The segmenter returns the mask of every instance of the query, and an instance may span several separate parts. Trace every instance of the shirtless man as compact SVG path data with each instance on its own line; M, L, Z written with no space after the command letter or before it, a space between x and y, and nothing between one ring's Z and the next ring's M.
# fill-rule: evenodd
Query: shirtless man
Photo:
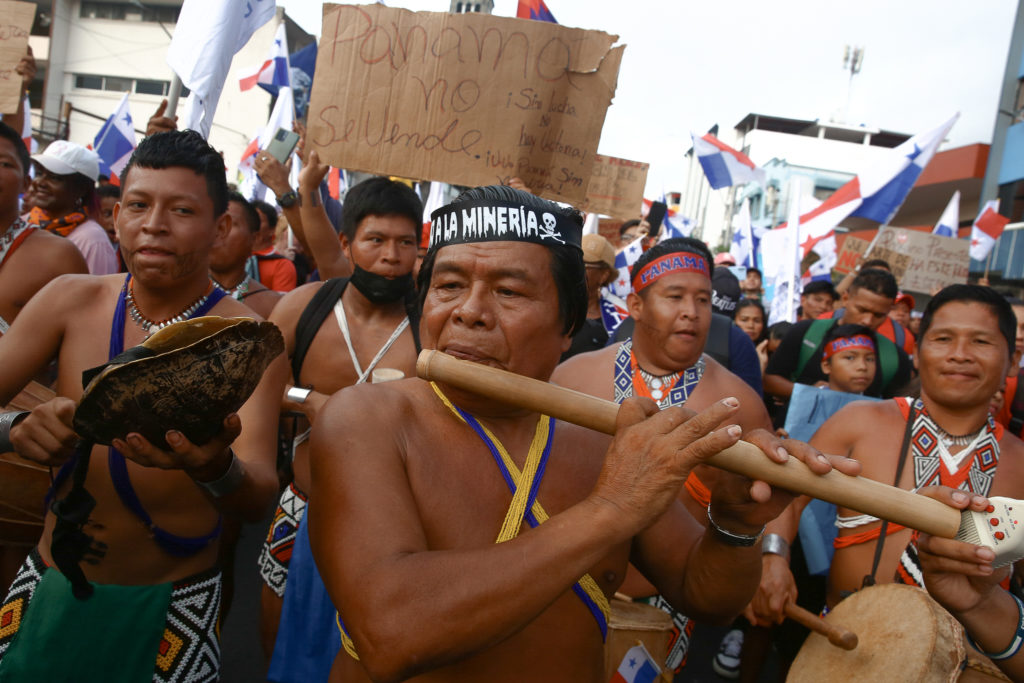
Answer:
M285 491L260 558L261 574L263 578L261 630L265 653L273 653L270 676L274 680L314 680L317 675L304 673L294 654L295 641L325 636L333 645L324 645L323 677L327 674L338 645L333 613L311 561L305 529L300 524L311 483L308 445L303 437L330 395L344 387L370 380L373 368L394 368L411 377L415 372L416 342L408 314L415 304L411 273L422 228L422 208L418 196L404 184L375 177L350 189L343 206L341 241L330 240L355 269L351 279L306 284L285 295L270 317L284 334L288 356L293 359L293 378L281 406L282 412L298 411L306 418L298 428L303 433L296 442L293 464L294 482ZM327 170L313 154L300 176L300 208L306 233L314 242L317 232L333 231L320 200L319 185ZM308 604L302 614L290 616L289 608L281 619L281 638L277 634L286 580L291 587L296 581L310 583L324 596L325 619L322 623L308 613L315 608ZM305 322L303 334L313 336L302 359L295 358L303 312L317 308L316 295L334 297L324 301L324 318ZM293 628L310 628L303 637L292 637ZM316 652L317 648L303 647L303 652Z
M1024 497L1024 445L989 416L989 401L1005 377L1014 371L1014 316L1008 303L990 288L971 285L952 285L939 292L928 304L923 317L917 355L914 360L921 377L921 397L919 401L900 398L879 402L856 402L846 406L824 424L810 442L824 452L846 455L862 463L864 477L891 484L896 480L902 445L907 437L908 415L914 415L905 461L896 485L909 491L940 484L983 496ZM840 507L838 511L839 534L828 580L827 604L832 607L850 592L858 590L868 574L878 582L922 583L914 546L910 544L911 531L894 524L886 524L886 537L877 569L872 566L882 524L877 519ZM796 527L781 532L792 540Z
M29 155L18 133L0 121L0 322L0 335L5 332L31 297L52 279L67 273L87 273L88 269L83 257L76 247L67 240L43 231L29 227L19 216L18 194L28 189ZM29 550L29 545L7 545L0 543L0 584L6 589Z
M218 238L210 252L210 273L215 283L231 296L264 318L268 318L274 306L281 297L280 293L272 291L253 278L247 271L246 266L251 257L252 247L260 224L256 209L239 193L231 191L228 195L228 213L231 217L231 228Z
M339 652L331 681L602 681L606 599L620 586L630 559L678 606L705 619L731 618L750 600L760 570L759 532L791 499L789 495L736 477L720 477L713 498L714 531L708 532L674 499L693 465L736 440L742 430L732 424L740 405L733 397L717 402L698 416L680 407L658 412L652 401L630 399L619 412L619 433L609 449L609 438L440 384L412 380L348 388L323 405L313 431L310 536L318 565L360 660ZM586 313L579 213L507 187L473 189L433 214L431 247L420 273L423 347L543 380L548 378ZM764 432L750 435L776 461L782 451L778 439ZM508 513L511 487L518 485L521 504ZM815 471L828 470L828 462L808 457Z
M1024 602L999 585L1009 576L1010 568L993 569L995 554L990 548L921 534L918 545L925 587L935 599L963 624L974 648L986 655L1013 681L1024 681ZM927 494L959 509L984 510L989 504L987 497L968 495L948 489L933 489Z
M0 679L5 681L52 680L109 680L113 670L127 679L216 681L219 674L218 615L220 588L216 565L220 514L234 514L250 520L261 519L275 492L274 451L277 412L286 370L283 356L275 360L244 407L224 420L222 432L204 446L195 446L173 428L166 433L172 451L161 451L135 432L93 451L84 484L96 501L84 530L100 553L62 566L83 571L95 592L86 601L72 598L67 587L74 573L60 573L53 564L54 513L47 511L43 538L18 575L2 609L15 617L17 627L7 629L0 640ZM68 462L77 438L71 427L76 402L82 394L82 372L139 343L162 322L191 310L197 315L250 316L252 312L211 285L207 255L218 234L229 228L223 158L193 131L151 136L139 145L122 175L123 198L114 217L131 280L120 274L108 276L68 275L54 280L29 302L0 344L0 403L9 400L38 369L55 357L59 359L58 397L25 415L4 414L0 436L25 457L56 467ZM62 501L71 487L59 474L54 497ZM139 510L127 507L134 494ZM60 639L59 657L51 648Z
M632 291L626 299L635 327L631 340L569 359L552 374L552 382L619 403L632 396L652 397L660 406L685 405L696 412L707 408L729 395L739 399L739 409L733 419L746 431L771 427L762 399L744 382L703 352L712 317L711 255L703 243L690 237L667 240L646 251L632 267ZM626 594L672 612L676 632L668 663L674 670L682 667L693 626L683 614L672 611L667 601L636 570L631 570L621 590ZM701 465L695 469L679 499L695 519L703 520L719 470Z
M0 121L0 225L3 231L0 235L0 332L4 331L34 294L52 279L65 273L88 273L85 261L78 249L68 241L45 231L29 227L19 216L18 195L27 190L30 179L28 173L30 162L29 155L18 133Z
M31 156L36 165L33 198L34 206L25 219L32 225L65 237L82 253L92 275L116 274L119 266L115 250L102 226L90 217L98 212L99 206L95 191L95 183L99 173L98 157L93 151L64 140L57 140L49 145L44 152Z

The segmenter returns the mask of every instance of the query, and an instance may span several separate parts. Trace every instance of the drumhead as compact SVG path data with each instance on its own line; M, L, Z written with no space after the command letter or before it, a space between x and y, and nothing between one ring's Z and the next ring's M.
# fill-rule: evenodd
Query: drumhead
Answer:
M963 641L963 630L960 624L922 589L899 584L886 584L865 588L842 601L826 616L826 621L840 625L858 634L859 646L850 652L833 646L824 636L814 633L808 637L793 663L787 682L852 681L898 681L907 682L956 681L966 656Z

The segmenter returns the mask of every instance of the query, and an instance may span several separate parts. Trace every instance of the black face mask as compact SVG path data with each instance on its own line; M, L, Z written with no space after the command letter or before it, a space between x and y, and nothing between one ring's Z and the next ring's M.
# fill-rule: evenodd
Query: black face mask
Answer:
M358 291L372 303L378 305L393 303L400 300L415 288L411 273L397 278L388 278L363 269L353 263L354 271L350 279L351 284L355 286Z

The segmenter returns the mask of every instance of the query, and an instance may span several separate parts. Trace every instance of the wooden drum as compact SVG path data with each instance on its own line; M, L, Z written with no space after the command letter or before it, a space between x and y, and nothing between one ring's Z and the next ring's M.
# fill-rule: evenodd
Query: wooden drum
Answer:
M35 546L42 532L44 513L44 499L50 484L49 468L25 459L14 453L1 453L0 458L0 545ZM29 410L55 396L53 391L36 382L31 382L4 410Z
M641 642L663 671L660 680L672 681L672 673L666 670L666 661L671 637L672 623L670 615L658 608L641 603L632 602L616 598L610 600L611 614L607 639L605 645L605 680L610 679L617 670L627 651Z
M842 601L825 617L826 621L839 624L857 633L860 643L855 650L843 650L833 645L822 635L811 632L793 663L787 682L850 681L897 681L903 683L942 681L958 681L966 656L962 626L922 589L899 584L886 584L865 588Z
M966 666L958 679L958 683L993 683L1000 681L1009 683L1010 679L1000 671L992 661L965 643L966 653Z

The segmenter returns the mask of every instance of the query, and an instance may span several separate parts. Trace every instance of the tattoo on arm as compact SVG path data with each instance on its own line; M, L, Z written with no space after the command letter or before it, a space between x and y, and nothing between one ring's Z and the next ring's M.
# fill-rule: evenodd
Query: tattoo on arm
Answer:
M310 194L310 204L313 208L320 206L319 197L319 189Z
M296 202L297 206L301 208L303 205L303 201L302 194L303 193L299 192L296 197Z

